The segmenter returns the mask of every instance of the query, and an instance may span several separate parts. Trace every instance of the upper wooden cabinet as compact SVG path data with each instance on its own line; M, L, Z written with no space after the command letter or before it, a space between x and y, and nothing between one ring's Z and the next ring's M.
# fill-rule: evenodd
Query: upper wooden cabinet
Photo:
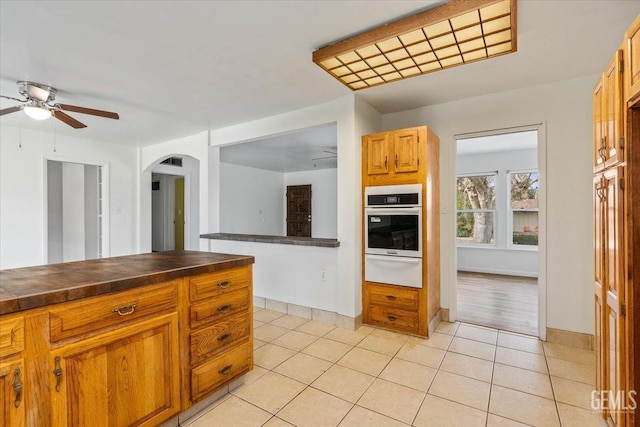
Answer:
M626 58L628 74L626 81L626 100L633 99L639 95L640 95L640 16L638 16L626 33Z
M362 136L363 148L363 185L368 186L382 185L405 184L424 181L425 174L421 167L426 164L426 149L424 148L428 138L437 138L430 129L423 127L417 127Z
M594 169L599 170L624 161L624 137L622 132L623 116L623 73L624 69L623 50L618 50L607 67L594 89L593 104L594 139Z

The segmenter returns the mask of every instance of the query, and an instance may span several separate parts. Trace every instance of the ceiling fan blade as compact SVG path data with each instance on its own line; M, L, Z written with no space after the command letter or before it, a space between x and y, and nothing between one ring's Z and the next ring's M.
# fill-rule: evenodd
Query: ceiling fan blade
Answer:
M0 95L0 98L3 98L20 102L25 102L28 100L24 99L24 100L13 97L6 96L2 95Z
M51 112L54 117L62 121L68 125L76 129L83 128L87 126L70 116L61 111L53 110Z
M23 106L21 105L19 106L15 106L7 108L0 110L0 116L7 114L8 114L19 111L23 109Z
M82 107L65 104L56 104L55 106L62 109L62 110L80 113L98 116L106 118L115 119L119 119L119 115L117 113L100 110Z
M320 160L333 159L337 159L337 157L335 156L326 156L328 157L324 157L312 158L312 160Z

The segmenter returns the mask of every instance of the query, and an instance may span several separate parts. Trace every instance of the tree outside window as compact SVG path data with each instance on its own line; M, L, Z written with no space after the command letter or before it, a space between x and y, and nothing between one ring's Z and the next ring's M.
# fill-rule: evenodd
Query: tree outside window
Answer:
M494 244L495 240L494 234L495 214L495 194L496 174L486 174L488 175L464 176L457 177L457 232L456 234L458 243L479 244Z
M509 205L511 217L512 245L518 245L537 246L539 230L538 215L539 204L538 195L539 190L538 171L531 171L529 172L512 172L509 174L510 192L510 201Z

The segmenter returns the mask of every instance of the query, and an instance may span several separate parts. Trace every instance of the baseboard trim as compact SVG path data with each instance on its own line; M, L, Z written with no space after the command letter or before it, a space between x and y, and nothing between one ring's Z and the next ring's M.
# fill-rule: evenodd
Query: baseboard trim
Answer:
M442 319L442 309L440 309L433 318L429 321L428 328L428 336L431 337L440 323Z
M546 327L546 334L547 342L561 344L573 347L590 350L594 350L594 337L592 334L588 334Z
M472 267L466 267L462 266L457 268L457 271L468 273L479 273L501 275L523 277L538 278L538 273L534 272L529 272L510 270L488 269Z
M355 330L362 325L362 314L355 317L346 316L335 312L298 305L262 297L254 296L254 306L268 309L309 319L330 323L345 329Z
M447 308L441 308L440 312L441 314L441 320L443 321L450 322L450 310Z

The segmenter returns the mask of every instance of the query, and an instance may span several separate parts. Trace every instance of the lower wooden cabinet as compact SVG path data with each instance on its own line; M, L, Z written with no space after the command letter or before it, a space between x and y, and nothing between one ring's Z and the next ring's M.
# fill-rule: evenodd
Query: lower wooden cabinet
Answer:
M53 426L154 426L180 412L178 336L178 313L172 313L68 345L50 353L49 364L53 368L51 372Z
M252 266L248 265L157 283L152 279L145 285L135 288L0 316L0 427L98 427L157 426L177 415L222 386L253 368L253 343Z
M0 363L0 425L9 427L23 427L25 420L24 385L24 366L22 358Z
M363 322L382 327L416 334L420 333L419 311L420 303L420 289L408 287L365 282L363 288Z

